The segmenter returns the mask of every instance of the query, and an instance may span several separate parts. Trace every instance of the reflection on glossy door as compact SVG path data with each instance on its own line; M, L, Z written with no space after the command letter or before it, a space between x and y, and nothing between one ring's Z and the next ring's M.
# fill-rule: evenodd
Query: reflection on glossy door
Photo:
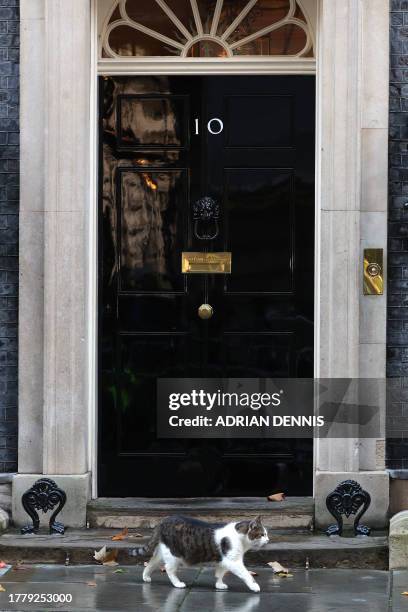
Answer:
M143 77L101 78L100 85L100 265L99 368L100 392L99 431L99 495L179 496L263 495L277 488L296 494L311 494L312 440L157 440L156 435L156 380L160 377L313 377L314 215L314 78L303 76L280 77ZM220 208L218 237L205 243L211 252L232 252L232 275L182 275L181 256L184 251L203 251L203 244L194 233L192 203L205 196L215 199ZM199 306L207 301L213 309L213 316L204 319L197 315ZM222 120L223 130L216 134L206 128L213 117Z

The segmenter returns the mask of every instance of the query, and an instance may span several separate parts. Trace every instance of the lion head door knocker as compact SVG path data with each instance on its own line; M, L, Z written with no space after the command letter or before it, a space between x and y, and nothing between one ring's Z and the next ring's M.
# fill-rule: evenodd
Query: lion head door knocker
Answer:
M354 522L354 529L355 535L369 535L371 531L369 527L359 524L360 519L367 510L371 502L371 498L368 492L363 489L359 483L353 480L347 480L340 483L326 498L326 505L328 510L336 520L337 524L330 525L326 531L327 536L338 535L342 536L343 528L343 523L342 514L348 518L352 515L356 515Z
M220 208L217 202L213 198L206 196L196 201L193 205L194 235L197 239L206 241L213 240L219 235L219 226Z

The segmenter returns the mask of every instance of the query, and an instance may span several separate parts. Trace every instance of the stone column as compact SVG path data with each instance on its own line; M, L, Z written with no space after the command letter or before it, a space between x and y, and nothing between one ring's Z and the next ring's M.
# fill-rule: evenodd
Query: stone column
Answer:
M90 113L91 39L90 0L26 0L22 5L23 28L29 13L41 23L27 25L38 34L23 34L23 52L35 55L23 57L23 90L27 86L25 104L32 104L29 95L34 89L37 93L30 121L37 123L38 134L31 128L27 131L31 140L23 145L23 161L33 174L31 184L27 176L22 185L27 191L22 201L30 202L30 189L35 195L32 205L38 208L36 250L31 261L30 245L31 235L22 234L23 274L34 274L31 285L37 285L41 278L44 284L29 294L29 284L24 283L22 316L24 320L20 348L23 357L29 333L33 334L32 343L38 341L38 359L32 359L36 353L31 346L32 369L23 376L31 376L36 393L19 417L29 419L20 430L20 472L38 472L34 475L20 474L14 480L13 504L14 520L20 523L27 520L21 512L19 505L21 494L41 474L54 478L67 492L68 502L61 520L73 526L84 525L86 502L89 496L88 439L86 291L88 258L87 239L87 217L90 213ZM41 148L45 134L45 148L43 158ZM27 223L28 231L33 231L34 223ZM25 447L27 437L32 448ZM25 227L24 216L20 226ZM28 171L24 165L23 176Z
M318 377L323 378L385 378L386 297L363 297L362 266L363 248L370 247L386 248L388 101L388 0L321 0L318 64L320 144L320 249L318 263L320 270L320 327L318 333ZM322 440L316 442L316 473L315 488L317 525L322 527L332 520L325 508L325 497L342 479L354 478L372 493L373 501L366 518L369 524L379 526L385 525L388 502L388 476L384 469L384 440L360 440L357 434L355 438Z
M45 21L44 0L21 0L20 6L21 20L21 61L20 125L21 161L19 260L19 435L18 463L19 470L24 473L37 473L42 471L43 391L42 379L43 375L43 325L44 307L43 284L44 249L44 59Z
M46 0L46 87L47 113L46 120L45 244L44 289L44 440L43 471L50 474L81 474L87 471L86 333L86 305L85 296L87 264L86 231L86 214L89 207L90 109L90 0Z

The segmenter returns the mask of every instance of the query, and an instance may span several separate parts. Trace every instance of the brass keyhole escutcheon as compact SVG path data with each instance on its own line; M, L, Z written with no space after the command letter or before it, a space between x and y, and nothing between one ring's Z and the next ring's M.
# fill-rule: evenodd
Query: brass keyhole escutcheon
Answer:
M367 273L370 277L374 277L373 278L381 275L381 266L377 263L370 263L367 267Z
M198 314L199 318L203 320L207 320L209 319L213 316L214 312L214 311L211 305L207 304L202 304L198 309Z

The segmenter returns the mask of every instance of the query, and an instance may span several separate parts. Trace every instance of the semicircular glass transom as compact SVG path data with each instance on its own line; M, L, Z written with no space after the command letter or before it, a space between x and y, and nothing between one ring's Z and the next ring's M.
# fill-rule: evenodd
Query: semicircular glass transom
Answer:
M223 58L237 56L275 56L314 57L312 30L298 0L115 0L102 34L101 49L102 58L173 56L200 58L204 57Z

